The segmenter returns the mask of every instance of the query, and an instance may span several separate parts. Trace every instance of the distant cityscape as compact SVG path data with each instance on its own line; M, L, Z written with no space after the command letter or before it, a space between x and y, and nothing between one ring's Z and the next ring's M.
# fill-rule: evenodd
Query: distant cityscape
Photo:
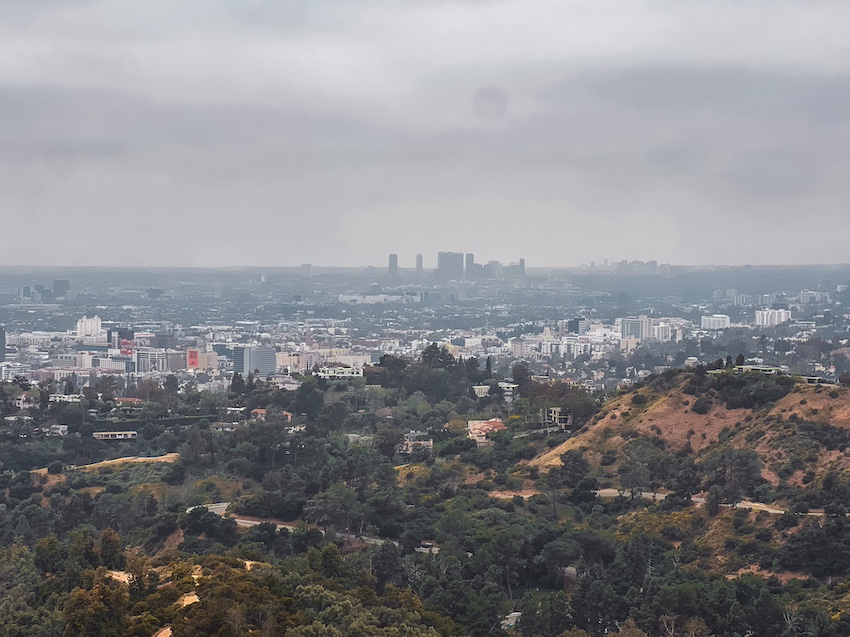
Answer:
M286 387L298 386L294 377L309 372L329 379L357 377L387 354L415 359L431 342L447 348L454 356L486 361L508 377L513 363L525 360L535 373L597 391L616 389L667 369L742 355L749 364L777 365L791 372L833 380L850 369L848 271L839 269L831 274L846 282L831 283L816 269L706 269L659 266L653 262L621 262L561 271L526 272L525 259L506 265L494 260L480 265L471 253L439 252L434 270L425 271L423 255L416 255L412 268L400 268L397 254L389 255L387 269L325 269L304 265L296 269L219 271L211 270L132 272L78 269L77 276L39 283L34 272L0 273L0 379L20 377L51 385L54 394L79 391L104 375L119 376L124 384L171 375L213 392L225 392L234 374L255 374ZM831 343L827 352L806 346L814 340ZM813 285L789 290L785 283L809 280ZM736 287L714 287L711 282L736 281Z

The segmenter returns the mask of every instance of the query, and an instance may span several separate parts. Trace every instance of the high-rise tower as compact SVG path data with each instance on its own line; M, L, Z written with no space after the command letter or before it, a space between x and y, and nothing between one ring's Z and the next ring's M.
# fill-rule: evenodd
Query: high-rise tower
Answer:
M448 252L438 252L437 267L437 278L444 281L462 279L464 274L464 253Z

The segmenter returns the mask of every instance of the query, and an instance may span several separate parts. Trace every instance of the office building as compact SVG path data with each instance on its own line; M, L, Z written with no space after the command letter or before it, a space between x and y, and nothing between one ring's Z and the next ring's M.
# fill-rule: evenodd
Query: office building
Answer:
M54 299L66 299L70 290L71 285L69 280L54 280L53 285L53 293Z
M482 269L484 278L493 279L501 279L503 275L503 267L500 261L489 261Z
M34 295L33 293L34 300L37 300L43 303L49 303L53 301L54 297L52 287L48 287L43 284L38 284L34 286Z
M135 335L134 331L132 329L124 328L113 328L107 330L107 342L111 347L116 348L132 347Z
M621 319L621 338L626 339L630 337L640 341L648 339L652 337L652 320L646 315L641 315L637 317L628 317Z
M584 317L577 317L567 321L567 332L571 334L585 334L589 329L590 325L590 321Z
M0 325L0 363L5 362L6 344L6 336L5 329Z
M502 268L502 273L505 278L512 279L521 279L525 277L525 259L521 258L518 262L507 265Z
M424 269L424 259L422 254L416 254L416 271L417 277L421 277L423 273Z
M391 277L396 277L398 274L398 258L397 254L392 253L389 255L388 268L388 275Z
M233 349L234 371L243 375L250 373L254 373L262 379L275 374L277 365L275 348L265 346L238 346Z
M474 254L470 253L466 253L465 272L465 276L467 279L474 280L482 278L484 274L484 266L480 264L475 263Z
M436 274L437 278L443 281L456 280L462 279L464 275L464 253L448 252L438 252L437 259L437 267Z
M167 352L163 350L159 350L151 348L140 348L134 352L135 360L135 368L138 373L159 372L164 372L169 370L169 361Z
M190 348L186 350L186 368L198 370L218 369L218 355L214 352L209 352L195 348Z
M245 352L251 348L244 346L237 346L232 349L233 356L234 372L244 375L246 374L246 368L250 370L250 353ZM246 361L248 364L246 367Z

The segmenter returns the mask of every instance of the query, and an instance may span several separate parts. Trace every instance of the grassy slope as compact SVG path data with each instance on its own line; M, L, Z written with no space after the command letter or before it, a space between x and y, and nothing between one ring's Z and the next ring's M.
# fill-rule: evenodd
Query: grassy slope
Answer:
M775 485L780 481L776 471L797 456L805 457L805 468L796 470L788 481L792 483L799 482L805 470L821 474L829 469L850 470L850 453L809 444L799 435L798 422L804 422L850 430L850 389L799 385L789 394L771 406L759 410L729 409L716 400L707 414L701 415L690 410L697 398L683 392L688 376L683 374L678 385L668 391L660 393L644 387L635 392L647 398L644 405L633 405L634 392L610 400L598 415L576 435L557 447L531 460L529 464L545 469L560 465L560 456L569 449L581 449L594 466L598 466L603 453L610 450L617 451L636 434L664 439L667 451L676 452L690 444L690 453L699 459L711 450L728 446L757 450L764 461L764 477Z

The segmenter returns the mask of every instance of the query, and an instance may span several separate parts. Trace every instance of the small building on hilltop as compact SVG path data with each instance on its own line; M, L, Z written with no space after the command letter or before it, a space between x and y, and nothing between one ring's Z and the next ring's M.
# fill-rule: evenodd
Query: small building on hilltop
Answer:
M396 446L396 452L401 455L409 455L418 451L426 451L430 452L433 448L433 439L425 432L410 431L404 434L403 440Z
M489 437L493 433L507 430L507 426L499 418L494 418L489 420L470 420L467 424L468 437L476 441L477 446L488 446L494 443Z
M92 437L98 440L110 441L115 440L131 440L136 439L138 435L136 431L107 431L103 432L93 432Z

